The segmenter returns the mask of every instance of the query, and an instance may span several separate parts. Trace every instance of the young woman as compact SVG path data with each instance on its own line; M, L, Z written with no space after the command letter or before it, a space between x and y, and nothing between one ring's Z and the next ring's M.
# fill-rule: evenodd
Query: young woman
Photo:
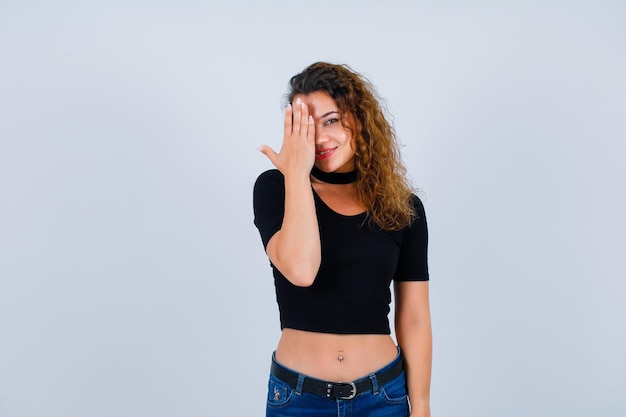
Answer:
M285 116L283 145L278 153L265 144L258 149L278 168L260 174L254 189L255 222L272 266L280 315L282 334L272 360L267 403L267 416L400 416L425 417L430 415L431 331L428 294L427 227L423 204L413 193L406 178L393 128L385 118L373 87L367 80L344 65L315 63L291 79ZM390 334L388 319L392 280L394 284L396 346Z

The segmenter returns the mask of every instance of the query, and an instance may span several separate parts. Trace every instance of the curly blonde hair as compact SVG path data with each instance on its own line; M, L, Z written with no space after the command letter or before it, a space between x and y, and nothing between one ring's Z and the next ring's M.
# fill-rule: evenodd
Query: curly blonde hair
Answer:
M346 119L347 115L352 115L354 122L354 137L357 178L355 185L358 196L368 209L368 218L383 230L398 230L411 224L414 212L411 200L412 189L406 177L406 169L402 163L398 144L394 128L385 118L380 99L370 81L347 66L321 62L317 62L291 78L286 99L291 103L297 94L305 95L318 91L325 91L335 100L342 114L342 124L346 129L351 129Z

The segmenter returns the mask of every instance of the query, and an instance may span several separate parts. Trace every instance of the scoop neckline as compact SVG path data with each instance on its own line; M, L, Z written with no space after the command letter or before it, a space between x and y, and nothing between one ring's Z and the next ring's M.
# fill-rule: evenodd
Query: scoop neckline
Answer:
M364 216L367 214L367 210L364 211L360 213L352 215L343 214L336 211L326 204L326 203L319 195L312 186L311 188L312 190L316 199L329 211L338 216L346 218L356 218Z

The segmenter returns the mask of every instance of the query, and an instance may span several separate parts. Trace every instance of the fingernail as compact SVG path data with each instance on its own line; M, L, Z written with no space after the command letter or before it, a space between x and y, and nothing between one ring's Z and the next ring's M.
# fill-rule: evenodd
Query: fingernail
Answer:
M262 146L260 146L256 148L257 151L262 152Z
M300 104L301 103L301 99L299 98L296 99L296 104Z

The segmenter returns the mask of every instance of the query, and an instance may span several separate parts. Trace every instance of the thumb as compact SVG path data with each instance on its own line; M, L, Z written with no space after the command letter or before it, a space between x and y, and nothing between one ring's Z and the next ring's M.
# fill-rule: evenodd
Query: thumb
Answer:
M273 164L277 156L276 152L270 147L266 145L262 145L257 148L258 152L259 151L269 158Z

